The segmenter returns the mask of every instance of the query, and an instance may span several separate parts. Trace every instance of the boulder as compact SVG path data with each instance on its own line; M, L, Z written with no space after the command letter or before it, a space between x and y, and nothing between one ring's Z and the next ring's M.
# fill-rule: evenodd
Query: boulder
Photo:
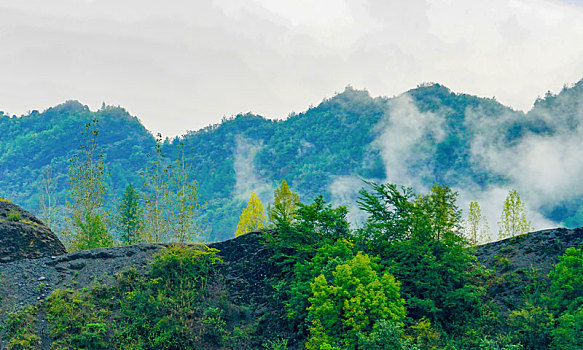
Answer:
M65 254L66 250L64 246L53 232L40 220L31 213L23 209L19 206L8 201L0 198L0 263L5 263L17 260L26 259L33 259L50 256L55 256Z

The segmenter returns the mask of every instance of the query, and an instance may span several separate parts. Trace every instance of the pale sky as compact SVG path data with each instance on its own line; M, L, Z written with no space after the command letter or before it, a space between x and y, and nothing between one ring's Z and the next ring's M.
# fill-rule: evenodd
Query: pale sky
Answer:
M440 82L455 91L490 97L516 109L529 110L536 98L548 90L559 92L563 85L574 83L583 78L583 0L321 0L207 0L17 0L0 0L0 110L19 116L33 109L42 110L74 98L94 109L104 103L123 106L133 115L139 117L149 130L169 136L180 135L220 121L222 117L250 111L270 118L285 118L291 111L300 112L351 85L356 88L369 90L373 96L394 96L425 82Z

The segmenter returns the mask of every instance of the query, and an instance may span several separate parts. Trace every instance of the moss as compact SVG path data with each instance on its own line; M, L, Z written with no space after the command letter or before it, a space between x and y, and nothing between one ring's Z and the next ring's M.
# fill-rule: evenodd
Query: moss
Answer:
M37 223L29 220L20 220L20 222L26 224L36 226L40 226Z

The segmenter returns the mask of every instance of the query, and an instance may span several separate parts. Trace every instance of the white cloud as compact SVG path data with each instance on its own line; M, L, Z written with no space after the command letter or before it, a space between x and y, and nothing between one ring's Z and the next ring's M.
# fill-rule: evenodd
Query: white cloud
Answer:
M236 146L234 156L234 166L236 183L235 186L235 197L242 201L248 201L252 191L257 195L266 207L268 203L273 202L273 194L274 190L273 186L259 175L257 170L254 165L255 157L262 147L262 143L244 137L239 135L235 139Z
M474 136L471 148L472 159L479 166L494 174L509 179L502 192L506 192L511 188L518 190L523 200L527 204L534 227L540 229L561 225L545 219L541 213L545 207L571 201L583 196L583 189L580 185L583 181L583 150L580 143L583 138L583 110L565 113L539 108L537 113L526 115L509 113L495 117L487 117L478 110L466 110L466 126L473 131ZM540 134L528 133L512 145L508 145L504 132L515 122L526 117L532 122L546 125L554 132ZM492 195L500 192L502 188L488 188L485 194L476 189L469 188L460 188L468 204L472 197L480 197L501 213L501 199L496 199L500 204L496 206L492 201L496 196ZM572 106L576 101L570 101Z
M380 149L386 170L388 181L413 188L417 191L424 192L428 189L423 185L423 177L432 177L432 170L422 165L428 164L435 151L434 146L443 139L446 135L443 129L444 120L441 116L431 113L420 113L409 94L404 94L392 100L387 115L377 126L380 135L373 143L373 147Z
M366 221L367 215L365 212L361 211L356 202L359 197L359 192L364 184L363 179L356 176L333 176L332 181L328 188L331 195L331 203L333 207L345 206L348 210L347 220L351 223L353 228L358 227Z

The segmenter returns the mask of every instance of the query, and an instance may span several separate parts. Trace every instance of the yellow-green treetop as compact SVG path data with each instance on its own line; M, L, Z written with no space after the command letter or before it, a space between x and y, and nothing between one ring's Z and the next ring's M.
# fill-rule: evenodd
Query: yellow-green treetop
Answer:
M503 210L499 224L499 238L502 239L526 233L532 229L531 223L527 218L527 213L524 202L521 201L519 193L514 189L510 190L504 203Z
M281 217L290 221L293 219L294 214L298 207L299 197L297 193L291 191L285 179L284 179L279 187L275 189L274 194L274 203L273 207L269 206L268 210L269 220L272 223L274 223L277 217Z
M489 228L488 223L486 217L482 215L481 209L477 201L472 201L469 205L468 217L465 224L465 231L466 237L471 245L475 246L480 243L484 243L488 240L489 236Z
M266 217L263 205L255 193L251 191L251 196L247 207L243 209L240 218L235 235L237 237L246 233L266 227L265 226Z

